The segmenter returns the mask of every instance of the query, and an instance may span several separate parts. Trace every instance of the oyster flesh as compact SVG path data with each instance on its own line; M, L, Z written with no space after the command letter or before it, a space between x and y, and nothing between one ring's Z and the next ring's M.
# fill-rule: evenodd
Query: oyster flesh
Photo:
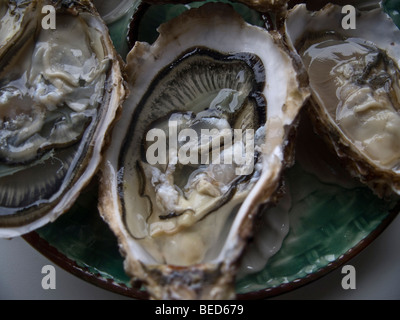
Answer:
M239 261L250 238L260 209L276 201L283 169L293 162L289 155L291 139L299 111L309 93L307 84L300 81L303 70L293 63L290 52L283 44L279 34L247 24L229 5L210 3L196 9L191 9L159 27L159 37L152 45L138 41L127 57L126 73L130 94L123 107L123 113L112 134L112 142L105 156L100 187L99 211L119 240L121 252L125 257L125 271L135 280L141 280L153 299L229 299L235 297L234 280Z
M19 236L38 228L55 219L70 208L82 189L86 186L97 171L100 162L106 135L112 125L125 94L120 62L108 34L108 30L90 1L1 1L0 110L0 236L9 238ZM55 8L56 28L44 28L42 24L42 8L48 4Z
M309 12L305 5L298 5L289 12L286 24L287 39L295 46L303 61L309 76L312 94L310 114L315 123L316 130L324 136L342 161L352 174L374 190L378 196L383 197L400 193L400 32L391 19L381 8L357 12L355 29L342 27L343 16L341 7L329 4L318 12Z

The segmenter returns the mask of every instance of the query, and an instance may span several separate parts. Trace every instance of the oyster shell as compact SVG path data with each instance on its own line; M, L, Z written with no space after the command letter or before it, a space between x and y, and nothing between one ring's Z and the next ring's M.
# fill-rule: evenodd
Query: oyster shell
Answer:
M394 24L389 16L380 8L368 11L358 11L356 21L356 29L343 29L342 24L343 15L339 6L328 5L318 12L308 12L305 5L299 5L290 11L286 23L287 38L296 48L301 56L309 75L312 94L310 115L314 119L316 130L324 136L342 161L352 174L374 190L378 196L384 197L394 193L400 194L400 72L399 68L400 56L400 31Z
M8 52L10 48L19 44L22 45L26 39L30 37L30 33L25 31L29 30L32 32L34 29L34 25L41 11L37 9L37 1L0 1L0 19L1 23L0 42L0 55L2 56ZM7 60L2 57L2 61Z
M107 132L113 123L125 93L119 58L114 49L106 27L90 1L2 1L1 39L7 39L7 44L2 46L0 60L0 227L0 236L10 238L29 232L55 219L70 208L81 191L89 182L96 172L99 164ZM56 29L42 29L42 8L46 5L53 5L56 10ZM17 31L12 34L4 34L15 27Z
M125 257L125 270L133 278L142 281L153 299L234 299L234 280L240 258L251 236L260 209L276 201L283 169L292 163L290 144L298 113L309 93L307 84L300 81L302 73L294 64L290 53L281 41L280 35L248 24L228 5L214 3L190 10L159 27L160 36L153 45L137 42L127 58L127 80L131 94L124 105L122 116L112 132L113 140L105 156L100 187L99 211L119 240L121 252ZM215 158L226 160L229 154L241 154L248 144L255 148L243 158L251 161L214 162ZM236 128L242 140L232 142L232 133ZM206 156L206 161L190 161L190 157ZM214 141L223 142L215 157ZM245 136L248 131L255 133L247 145ZM165 161L153 161L149 154L158 159L165 157ZM201 131L214 132L209 137Z

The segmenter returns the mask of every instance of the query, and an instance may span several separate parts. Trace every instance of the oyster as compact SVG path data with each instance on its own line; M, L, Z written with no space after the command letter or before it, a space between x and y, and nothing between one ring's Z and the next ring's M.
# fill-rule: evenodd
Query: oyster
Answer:
M309 93L302 71L292 60L292 55L282 43L280 35L246 23L229 5L211 3L188 11L159 27L159 36L153 45L138 41L127 57L127 81L131 93L124 104L122 116L113 130L111 144L106 153L102 171L99 208L101 214L119 240L121 252L125 257L125 270L133 279L142 281L153 299L234 299L234 280L240 258L251 236L260 209L275 202L277 198L283 169L292 163L291 150L291 139L299 111Z
M70 208L81 191L89 182L96 172L100 162L106 134L113 123L125 93L120 63L108 34L107 28L89 1L1 1L1 37L7 41L1 48L0 67L0 236L9 238L25 234L55 219ZM42 29L42 7L49 4L55 7L56 29Z
M22 45L26 39L30 37L30 33L27 30L33 31L35 22L37 19L40 12L37 8L37 1L0 1L0 22L1 20L0 29L0 55L2 56L8 52L11 47L18 45ZM7 60L3 58L2 61Z
M400 194L400 73L399 67L400 57L400 30L395 26L390 17L379 8L368 11L361 11L357 13L355 30L342 28L342 8L334 5L328 5L318 12L309 12L304 5L299 5L290 11L286 23L286 29L288 40L298 51L308 72L312 94L310 114L315 123L316 130L324 136L353 176L357 177L364 183L373 189L378 196L385 197L393 193Z

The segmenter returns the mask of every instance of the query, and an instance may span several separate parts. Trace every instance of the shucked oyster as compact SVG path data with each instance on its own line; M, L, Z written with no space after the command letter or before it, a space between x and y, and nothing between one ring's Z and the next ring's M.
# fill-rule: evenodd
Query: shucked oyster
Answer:
M332 146L351 173L373 189L380 196L386 196L393 192L400 194L400 73L399 65L400 59L400 32L389 17L380 8L356 13L355 29L342 27L343 14L340 6L328 5L319 12L309 12L304 5L298 5L290 12L286 24L288 39L294 44L302 58L309 75L312 92L312 117L315 121L317 130L325 135Z
M34 31L38 16L41 12L37 8L37 1L1 1L0 4L0 55L2 56L8 52L11 47L18 45L22 45L26 39L30 37L30 33ZM7 59L2 58L3 62Z
M4 237L18 236L37 228L54 219L70 208L82 188L86 186L97 170L106 134L113 121L124 95L124 89L119 61L108 34L106 27L89 1L2 1L0 7L1 20L0 97L0 235ZM49 4L55 8L55 28L44 28L42 24L42 7Z
M128 56L126 73L131 94L124 105L122 116L113 131L111 145L107 151L102 173L99 210L118 238L125 261L125 270L132 278L142 280L153 299L218 299L234 297L233 283L238 262L251 235L259 211L262 207L275 201L283 168L291 162L287 152L297 115L309 92L299 82L299 73L278 34L246 24L230 5L208 4L196 9L192 9L159 27L160 36L153 45L137 42Z

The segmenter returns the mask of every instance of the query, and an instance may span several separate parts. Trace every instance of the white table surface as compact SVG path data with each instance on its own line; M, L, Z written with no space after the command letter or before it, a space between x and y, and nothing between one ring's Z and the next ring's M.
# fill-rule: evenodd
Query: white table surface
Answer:
M120 300L128 298L97 287L63 270L43 256L21 238L10 240L0 240L0 300L31 300L35 299L46 300L59 300L63 299L86 300L100 299L105 300ZM272 299L322 299L329 300L346 299L351 300L360 299L364 300L377 299L400 300L400 215L375 241L357 256L347 263L355 267L356 271L356 290L344 290L341 285L343 275L340 268L312 283L288 293L279 296ZM40 284L44 276L41 271L44 265L53 265L56 269L56 290L44 290Z

